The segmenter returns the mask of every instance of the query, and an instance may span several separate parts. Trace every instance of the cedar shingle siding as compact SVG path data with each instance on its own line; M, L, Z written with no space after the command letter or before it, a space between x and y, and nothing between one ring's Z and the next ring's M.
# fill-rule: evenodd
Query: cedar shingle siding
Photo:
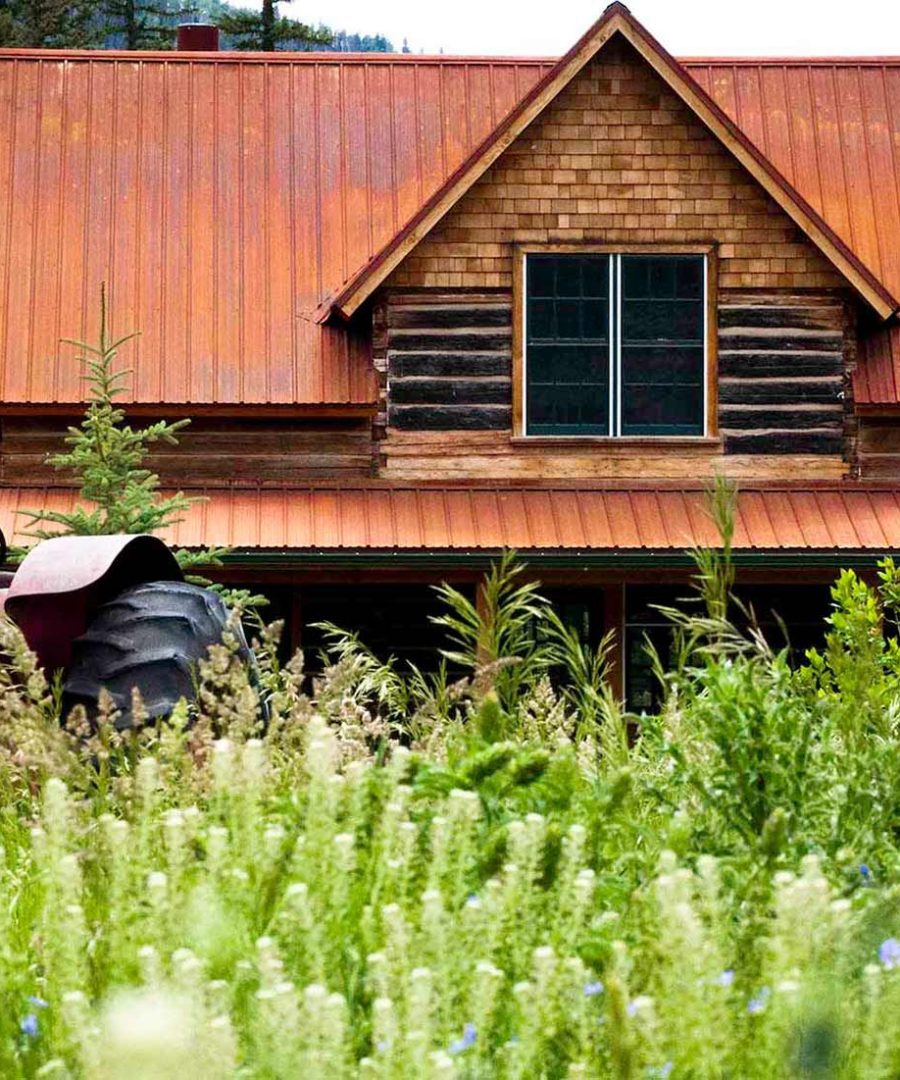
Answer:
M511 288L511 243L592 240L631 243L719 241L720 288L835 288L844 284L822 255L629 45L619 40L609 44L510 147L388 279L388 286Z

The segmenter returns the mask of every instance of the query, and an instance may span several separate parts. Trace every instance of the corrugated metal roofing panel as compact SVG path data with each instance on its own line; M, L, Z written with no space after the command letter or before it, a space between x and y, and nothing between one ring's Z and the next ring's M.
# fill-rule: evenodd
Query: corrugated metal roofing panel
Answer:
M186 404L371 403L375 389L366 339L310 322L317 307L388 241L552 65L544 60L295 55L267 56L28 52L0 53L0 330L0 401L73 402L84 393L74 357L59 347L59 337L95 338L98 282L108 279L116 331L142 331L123 359L134 371L134 401ZM893 293L900 291L900 59L686 60L688 71ZM875 403L900 401L896 379L864 375L862 358L856 400Z
M240 488L208 490L167 535L173 543L188 546L204 544L244 548L340 550L495 550L506 546L522 550L680 550L692 545L716 543L715 533L705 509L705 493L697 488L613 488L561 486L499 487L379 486L374 487ZM828 551L900 549L900 502L888 487L851 485L801 485L739 492L734 543L735 549ZM25 507L68 510L78 501L75 491L56 488L1 488L0 524L8 538L22 543L26 521L16 512Z
M857 367L854 373L854 400L860 405L890 405L900 403L900 379L897 374L900 369L900 326L878 328L861 339Z
M376 391L366 339L311 323L317 305L376 252L547 69L550 62L402 57L268 56L29 52L0 53L0 310L0 401L75 403L84 391L72 351L59 348L60 337L96 340L99 282L108 281L116 332L142 331L122 359L134 370L132 398L142 403L261 404L370 403Z
M900 193L898 183L900 166L892 150L900 140L900 58L843 58L806 60L802 59L689 59L682 62L688 71L892 292L900 293Z

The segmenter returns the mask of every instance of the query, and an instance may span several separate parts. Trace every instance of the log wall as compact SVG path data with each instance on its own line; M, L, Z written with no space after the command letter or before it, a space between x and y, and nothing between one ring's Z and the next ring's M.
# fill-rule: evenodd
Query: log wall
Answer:
M369 418L324 420L272 418L239 419L233 418L198 417L180 434L178 446L155 445L145 464L166 484L181 486L214 486L235 483L284 483L309 480L361 479L374 474L372 426ZM32 415L0 416L0 483L73 486L72 478L46 465L47 455L65 449L63 438L67 427L79 423L79 417ZM142 418L135 425L149 422Z
M718 308L718 420L726 454L842 454L844 440L845 347L845 304L838 298L824 296L735 293L721 293Z
M401 431L467 430L509 430L511 425L511 309L509 293L472 294L456 293L394 295L387 306L388 426Z
M386 436L380 444L381 475L412 480L480 478L697 478L721 471L742 478L838 478L847 472L848 370L853 340L850 305L839 294L722 290L717 306L718 376L713 388L717 399L718 429L709 440L593 440L577 438L513 439L510 402L512 369L511 296L509 291L440 290L386 291L380 307Z

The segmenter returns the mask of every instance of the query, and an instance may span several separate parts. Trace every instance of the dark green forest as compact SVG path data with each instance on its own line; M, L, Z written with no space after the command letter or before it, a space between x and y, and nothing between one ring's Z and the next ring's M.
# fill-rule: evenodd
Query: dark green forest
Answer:
M221 29L221 49L362 52L395 52L393 44L383 35L364 35L322 25L314 26L279 15L277 0L262 0L259 9L238 7L219 0L206 0L202 5L186 0L0 0L0 46L39 48L174 49L178 23L193 21L213 22Z

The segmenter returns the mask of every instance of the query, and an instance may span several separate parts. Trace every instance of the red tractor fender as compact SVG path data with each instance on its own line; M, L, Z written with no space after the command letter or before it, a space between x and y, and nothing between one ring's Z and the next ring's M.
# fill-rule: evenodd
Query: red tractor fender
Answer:
M165 543L153 534L118 535L64 536L42 541L28 552L12 579L3 599L4 611L21 629L29 646L36 654L41 665L48 673L67 667L71 659L73 641L84 633L96 608L128 587L152 581L183 581L183 574L175 558Z

